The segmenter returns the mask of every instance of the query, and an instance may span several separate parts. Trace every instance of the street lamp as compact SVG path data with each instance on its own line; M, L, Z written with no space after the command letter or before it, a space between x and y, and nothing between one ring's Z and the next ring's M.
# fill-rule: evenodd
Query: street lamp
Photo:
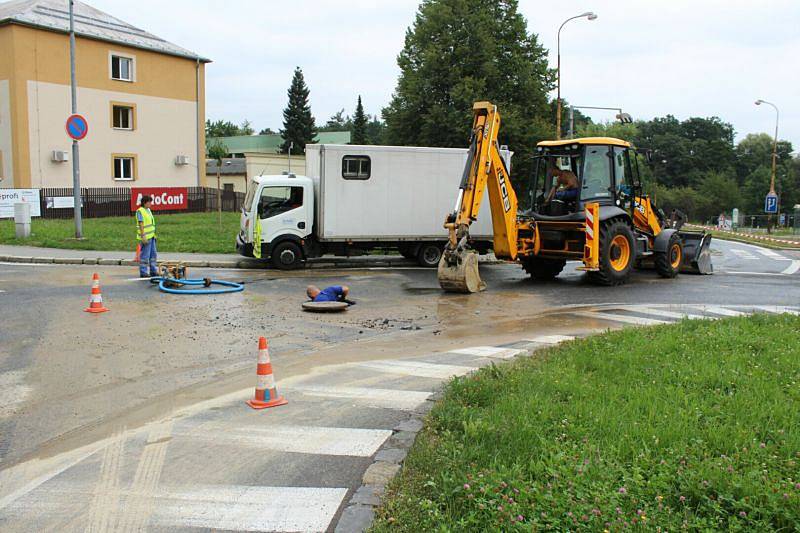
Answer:
M559 28L557 35L557 118L556 139L561 139L561 107L560 84L561 77L560 68L560 32L566 23L572 20L585 17L589 20L595 20L598 16L592 12L585 12L585 13L575 16L569 18L564 21Z
M614 116L622 124L633 123L632 117L628 113L624 113L621 108L613 107L582 106L577 106L571 105L569 109L569 138L573 138L574 128L574 109L610 110L619 112Z
M771 179L770 192L775 194L775 182L777 158L778 127L779 111L776 105L770 102L759 99L755 101L755 105L767 104L771 106L775 109L776 115L775 133L774 137L772 159L772 164Z

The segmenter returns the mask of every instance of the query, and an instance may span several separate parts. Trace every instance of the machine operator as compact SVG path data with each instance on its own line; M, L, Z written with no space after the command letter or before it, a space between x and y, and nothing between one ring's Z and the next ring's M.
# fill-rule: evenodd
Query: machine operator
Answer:
M563 201L573 201L578 198L579 190L579 184L577 176L572 172L568 170L563 170L555 164L555 158L550 158L548 162L548 174L549 178L556 177L556 182L550 190L546 201L549 202L554 198Z

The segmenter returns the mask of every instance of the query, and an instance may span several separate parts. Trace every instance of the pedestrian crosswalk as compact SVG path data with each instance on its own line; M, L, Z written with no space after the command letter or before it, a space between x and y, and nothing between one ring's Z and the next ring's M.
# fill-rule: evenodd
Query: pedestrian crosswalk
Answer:
M647 326L671 323L683 319L706 319L715 320L720 318L742 316L757 313L779 314L786 313L800 315L800 307L768 305L714 305L692 304L676 304L674 305L608 305L594 309L570 311L570 314L583 318L627 325Z
M243 402L252 395L252 388L203 402L202 408L182 410L166 420L123 431L93 447L50 458L51 467L28 463L0 471L0 518L4 531L55 530L124 531L142 530L324 531L333 529L338 515L344 521L358 514L345 511L365 504L347 499L355 485L368 484L367 468L391 456L398 457L398 440L403 434L407 446L414 438L408 421L417 421L443 382L490 364L528 354L531 350L574 340L578 337L615 326L661 325L684 319L717 319L758 313L800 313L800 307L790 306L701 304L664 304L630 305L615 304L564 309L561 329L530 333L515 343L446 348L420 356L351 362L323 366L277 384L290 404L270 411L252 411Z

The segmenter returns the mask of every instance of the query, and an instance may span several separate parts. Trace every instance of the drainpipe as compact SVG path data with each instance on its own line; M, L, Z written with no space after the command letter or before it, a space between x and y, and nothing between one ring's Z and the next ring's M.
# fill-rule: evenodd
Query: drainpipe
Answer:
M205 170L205 157L201 154L201 148L200 142L201 134L200 100L200 79L199 74L200 60L199 55L196 59L196 142L197 166L196 164L197 172L197 186L201 187L201 168Z

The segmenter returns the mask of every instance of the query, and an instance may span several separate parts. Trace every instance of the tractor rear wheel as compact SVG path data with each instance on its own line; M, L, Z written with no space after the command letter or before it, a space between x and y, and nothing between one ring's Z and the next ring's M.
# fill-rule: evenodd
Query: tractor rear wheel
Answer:
M558 276L566 264L566 260L553 259L533 258L523 258L521 262L524 269L533 279L544 281L552 280Z
M602 285L613 286L625 283L629 277L635 261L635 252L633 231L627 223L618 219L602 222L599 249L599 271L589 272L589 276L592 281Z
M655 252L654 259L655 269L660 276L666 278L673 278L678 275L683 257L683 251L682 242L678 234L674 233L670 238L668 243L666 252Z

